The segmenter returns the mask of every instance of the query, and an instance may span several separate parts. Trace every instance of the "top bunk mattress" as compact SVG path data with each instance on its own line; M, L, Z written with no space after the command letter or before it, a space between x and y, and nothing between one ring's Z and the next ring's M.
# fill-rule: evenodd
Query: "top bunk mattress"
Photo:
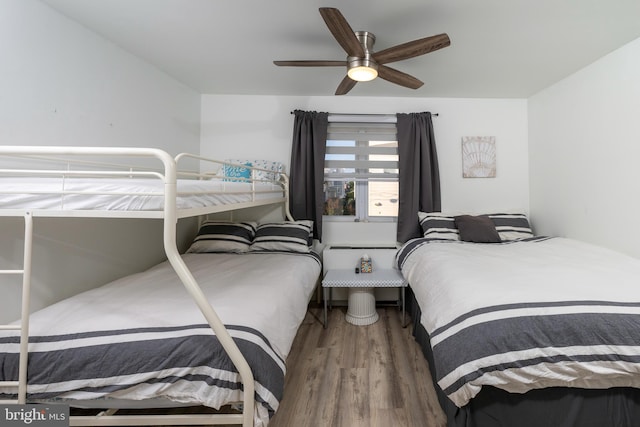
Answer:
M134 211L161 211L164 207L164 182L158 179L136 178L88 178L0 177L0 210L19 209L69 210ZM284 197L284 189L276 184L261 182L250 183L220 179L202 180L178 179L177 186L176 208L179 210L245 203Z

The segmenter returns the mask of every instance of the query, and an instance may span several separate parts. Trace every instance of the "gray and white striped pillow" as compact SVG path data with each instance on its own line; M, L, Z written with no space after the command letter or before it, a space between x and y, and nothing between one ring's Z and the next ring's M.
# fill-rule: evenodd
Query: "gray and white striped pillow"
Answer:
M502 241L513 241L533 237L534 235L526 215L517 213L499 213L495 214L488 214L489 218L491 218L495 225L499 235Z
M312 242L312 228L313 222L310 220L300 220L298 221L272 223L265 223L258 225L253 242L248 250L253 251L276 251L297 252L306 253L310 252L310 242Z
M460 235L455 223L455 216L457 215L438 212L429 212L431 213L418 212L419 221L423 232L423 236L434 239L460 241ZM534 235L526 215L521 213L497 213L485 215L493 220L502 242L513 241L533 237Z
M238 253L247 252L254 238L257 224L254 222L234 222L209 220L202 223L198 233L189 249L188 248L187 253L227 252Z
M460 235L455 223L455 216L436 212L424 213L426 212L418 212L419 222L423 232L423 237L442 240L447 240L460 241Z

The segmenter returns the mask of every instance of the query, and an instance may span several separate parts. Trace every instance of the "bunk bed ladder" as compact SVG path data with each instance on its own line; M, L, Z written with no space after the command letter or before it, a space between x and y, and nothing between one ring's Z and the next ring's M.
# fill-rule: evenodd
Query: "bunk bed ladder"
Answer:
M23 270L0 270L0 274L18 275L22 275L23 279L22 284L22 296L21 319L20 324L0 325L0 330L16 330L20 331L20 341L19 374L18 381L0 381L0 387L12 387L17 389L17 399L11 400L0 400L1 404L25 404L27 391L27 372L29 329L29 310L30 300L31 266L33 234L33 218L30 212L24 214L25 224L24 245Z

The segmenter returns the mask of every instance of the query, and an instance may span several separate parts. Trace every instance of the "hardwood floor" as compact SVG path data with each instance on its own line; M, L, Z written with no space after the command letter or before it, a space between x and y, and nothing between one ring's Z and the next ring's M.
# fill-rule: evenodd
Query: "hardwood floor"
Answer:
M285 381L284 397L277 412L270 422L269 427L446 427L446 419L437 401L426 360L411 335L411 327L401 328L401 313L394 307L378 308L380 318L376 323L366 326L353 326L344 320L345 307L336 307L330 312L328 328L324 329L321 322L322 310L318 307L311 307L295 339L287 361L288 370Z

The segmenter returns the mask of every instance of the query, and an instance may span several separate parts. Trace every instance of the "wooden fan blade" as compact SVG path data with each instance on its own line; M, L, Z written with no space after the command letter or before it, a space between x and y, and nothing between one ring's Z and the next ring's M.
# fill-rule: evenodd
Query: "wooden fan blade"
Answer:
M372 55L375 61L379 64L383 64L402 60L426 54L450 45L450 40L447 34L443 33L438 35L428 37L412 41L376 52Z
M410 75L392 68L383 65L379 65L378 72L378 76L383 79L396 84L409 88L413 89L417 89L421 87L424 83L416 78Z
M345 77L341 82L336 90L335 95L343 95L347 93L355 86L357 82L346 75Z
M344 61L318 60L286 60L284 61L273 61L274 64L278 66L286 66L309 67L335 66L346 66L348 62Z
M324 7L319 9L321 15L330 31L338 42L349 56L363 57L365 53L363 48L349 24L339 10L335 8L326 8Z

